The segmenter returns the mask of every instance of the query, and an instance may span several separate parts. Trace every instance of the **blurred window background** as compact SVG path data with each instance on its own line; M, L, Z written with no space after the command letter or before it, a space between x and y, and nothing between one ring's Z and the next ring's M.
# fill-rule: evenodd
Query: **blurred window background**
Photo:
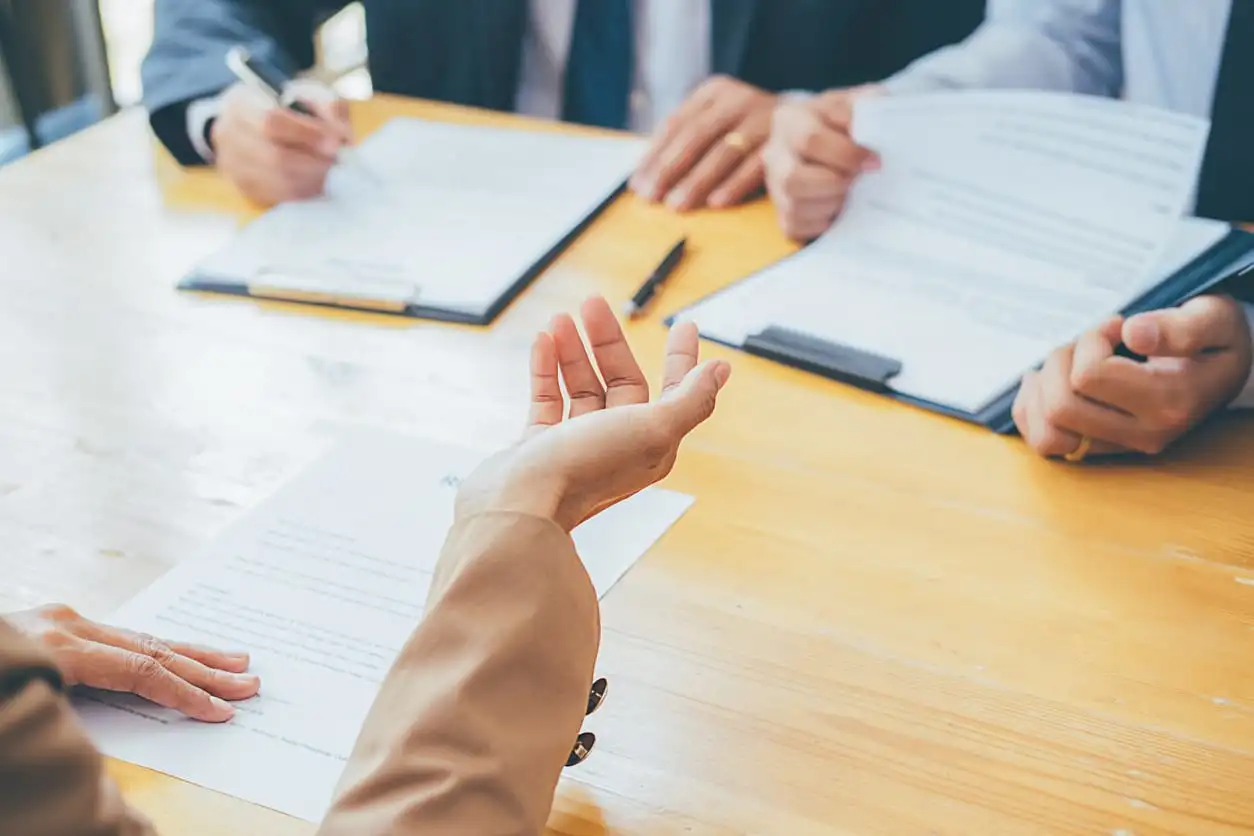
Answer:
M142 98L140 67L151 42L153 29L153 0L0 0L0 165L23 156L33 148L53 143L110 115L116 109L138 105ZM365 65L365 20L361 6L355 2L326 22L319 32L318 64L313 73L348 97L363 98L370 94L370 80Z

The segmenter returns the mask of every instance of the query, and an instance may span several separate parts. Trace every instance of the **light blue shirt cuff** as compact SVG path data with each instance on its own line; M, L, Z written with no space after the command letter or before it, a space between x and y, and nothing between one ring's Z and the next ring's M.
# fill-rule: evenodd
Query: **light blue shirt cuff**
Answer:
M913 72L908 68L881 82L883 87L892 96L934 92L947 89L945 85L937 83L937 81L926 73Z
M1249 409L1254 408L1254 369L1252 369L1251 374L1240 394L1231 402L1230 407L1238 409ZM1254 335L1254 305L1244 304L1242 306L1250 326L1251 334Z

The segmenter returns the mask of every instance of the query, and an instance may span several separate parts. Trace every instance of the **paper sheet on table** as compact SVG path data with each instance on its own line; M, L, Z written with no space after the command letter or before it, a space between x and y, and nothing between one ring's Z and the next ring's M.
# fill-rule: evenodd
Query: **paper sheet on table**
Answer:
M352 436L223 536L201 557L176 567L122 608L113 620L122 625L169 639L249 650L264 687L260 696L237 705L237 717L228 725L199 724L133 697L94 692L76 701L89 731L104 753L311 821L321 819L369 707L391 663L421 617L432 572L451 521L455 486L483 457L479 452L373 431ZM691 497L654 487L607 511L577 529L574 538L599 596L603 596L694 502Z
M975 413L1054 349L1117 310L1161 277L1158 269L1182 239L1208 245L1218 239L1217 227L1177 239L1177 227L1191 199L1208 131L1207 121L1113 100L1045 92L993 91L878 98L859 101L854 119L856 139L881 154L883 169L859 178L836 225L805 250L680 315L696 321L705 335L734 345L772 324L902 360L903 371L891 384L899 392Z
M591 137L396 118L357 147L350 163L333 168L323 198L280 205L244 229L227 247L198 266L195 274L213 279L345 295L378 295L471 314L481 314L624 183L645 150L644 139Z

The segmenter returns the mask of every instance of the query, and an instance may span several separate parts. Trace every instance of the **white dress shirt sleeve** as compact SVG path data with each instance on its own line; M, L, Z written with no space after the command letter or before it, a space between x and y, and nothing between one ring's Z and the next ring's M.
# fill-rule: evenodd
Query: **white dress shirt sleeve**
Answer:
M1231 408L1244 409L1254 408L1254 369L1252 369L1251 374L1243 389L1230 404ZM1251 335L1254 335L1254 305L1242 303L1242 306L1250 326Z
M209 122L219 115L221 104L221 95L194 100L187 106L186 119L188 135L193 147L205 163L214 164L214 153L206 136L206 128Z
M909 93L948 89L983 88L1021 88L1058 90L1113 96L1122 90L1121 37L1120 13L1122 0L988 0L986 19L966 40L924 56L884 82L891 93Z

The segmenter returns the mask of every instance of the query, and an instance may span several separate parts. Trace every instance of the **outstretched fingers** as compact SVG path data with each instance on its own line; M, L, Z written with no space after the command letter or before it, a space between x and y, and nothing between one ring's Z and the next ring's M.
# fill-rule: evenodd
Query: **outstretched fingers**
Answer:
M589 299L581 306L581 316L597 367L605 385L605 403L608 408L649 402L649 388L646 378L634 356L616 316L604 298L597 296Z
M662 390L663 397L680 385L688 373L697 366L699 358L699 337L696 324L689 322L675 324L668 336L663 367Z
M530 407L527 425L530 432L559 424L563 420L565 409L564 400L560 384L557 352L553 337L547 332L539 332L533 341L530 362Z
M584 414L605 408L606 400L605 390L589 357L574 320L567 314L559 314L553 319L550 331L554 341L560 373L570 400L570 417L574 418Z

